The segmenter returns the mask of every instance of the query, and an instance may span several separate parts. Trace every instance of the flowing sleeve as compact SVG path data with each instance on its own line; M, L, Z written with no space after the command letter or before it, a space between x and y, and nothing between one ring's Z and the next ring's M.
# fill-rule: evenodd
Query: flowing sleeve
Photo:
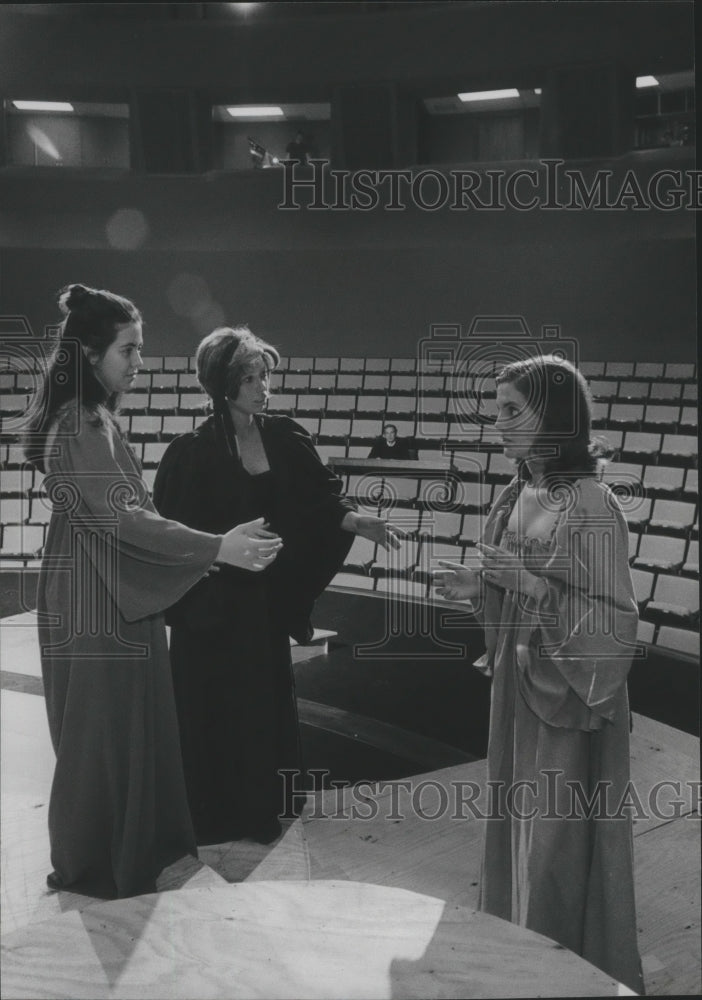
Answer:
M615 717L636 646L638 612L628 561L628 528L615 494L595 480L583 479L569 489L566 507L556 526L551 552L540 573L540 595L536 598L519 598L526 603L523 624L515 640L521 692L536 714L551 725L590 730L600 728Z
M59 421L53 442L46 487L56 512L68 518L71 528L71 556L80 552L88 559L124 618L133 621L161 612L171 605L201 578L216 558L222 537L194 530L157 515L149 498L147 488L128 457L124 444L109 420L80 411L78 424L73 417Z
M285 527L281 524L284 541L283 549L268 571L274 581L279 611L289 634L300 642L308 641L312 633L310 618L316 600L341 568L355 538L354 534L342 529L341 523L348 512L356 510L356 504L344 496L342 482L322 463L306 430L290 418L280 417L275 422L276 450L275 463L285 463L289 477L282 505L286 512Z
M322 521L326 527L338 528L346 514L357 509L356 503L344 496L342 481L322 462L306 429L290 418L280 417L278 423L279 433L281 433L292 464L295 470L296 484L299 490L298 503L304 509L309 520L318 523Z

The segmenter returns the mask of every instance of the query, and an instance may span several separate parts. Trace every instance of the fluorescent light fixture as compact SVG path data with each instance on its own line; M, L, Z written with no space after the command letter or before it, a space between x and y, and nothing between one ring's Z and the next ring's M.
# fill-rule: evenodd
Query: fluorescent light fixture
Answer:
M63 102L15 100L11 102L17 110L30 111L61 111L72 112L74 109L72 103Z
M226 108L229 115L235 118L261 118L284 117L284 113L282 108L278 106L232 106Z
M542 88L534 88L534 94L537 95L541 95L542 93Z
M494 90L490 91L458 93L457 97L464 102L469 102L501 99L510 98L518 98L520 95L518 89L510 88L511 89Z
M651 87L658 86L659 82L656 78L650 75L642 76L636 78L636 87L639 89Z

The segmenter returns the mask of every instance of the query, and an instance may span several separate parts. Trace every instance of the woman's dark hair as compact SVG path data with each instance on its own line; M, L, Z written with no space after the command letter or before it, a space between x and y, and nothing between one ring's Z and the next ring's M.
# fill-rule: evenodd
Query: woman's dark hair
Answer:
M46 438L60 408L74 399L97 416L98 407L103 406L114 413L118 403L118 393L110 394L95 375L85 355L89 352L102 357L117 337L119 327L131 323L142 323L141 313L130 300L105 290L98 290L79 284L72 284L61 290L58 296L59 308L65 317L60 326L60 337L48 362L24 442L25 453L28 460L43 472Z
M596 476L598 459L604 452L602 444L591 437L592 403L588 385L581 373L569 362L551 355L542 355L508 364L496 376L497 385L508 383L524 396L539 418L539 429L534 448L536 455L541 451L545 456L544 475L550 479L570 479ZM518 472L520 478L529 479L527 464L521 461Z
M244 376L250 365L261 357L269 370L275 369L280 361L280 356L274 347L252 333L248 327L240 326L235 328L225 327L217 328L199 343L196 353L196 368L199 381L206 393L211 397L215 408L223 404L227 398L236 399Z

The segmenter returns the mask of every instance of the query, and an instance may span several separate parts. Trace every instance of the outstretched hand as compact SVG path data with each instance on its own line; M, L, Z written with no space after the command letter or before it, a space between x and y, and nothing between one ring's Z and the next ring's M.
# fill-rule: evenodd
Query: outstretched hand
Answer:
M439 565L445 569L434 571L432 575L437 595L449 601L457 601L472 600L480 595L481 587L481 582L479 574L463 565L439 559Z
M356 533L380 545L386 549L392 548L396 549L400 547L401 541L405 536L405 532L397 526L383 519L370 515L358 515L354 525Z
M282 539L269 530L263 516L254 520L237 525L224 535L216 561L221 562L259 573L274 561L282 547Z

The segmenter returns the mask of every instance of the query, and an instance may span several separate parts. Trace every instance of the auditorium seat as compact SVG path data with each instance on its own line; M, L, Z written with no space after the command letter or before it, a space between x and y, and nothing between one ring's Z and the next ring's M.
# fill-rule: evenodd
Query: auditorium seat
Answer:
M387 373L383 374L365 374L363 382L363 390L366 392L387 393L390 387L390 376Z
M406 372L415 373L417 366L417 358L392 358L391 360L390 367L392 372Z
M417 498L419 487L419 480L410 477L394 476L385 475L383 479L383 486L384 494L392 498L402 501L413 501Z
M654 623L640 619L637 625L637 641L643 643L652 644L654 640L654 636L656 628Z
M413 396L388 396L385 408L386 417L401 416L412 414L418 412L418 400ZM361 408L360 403L362 398L369 399L374 397L359 397L359 412Z
M153 373L151 377L151 390L169 390L178 388L179 374L174 371L168 371L161 373Z
M625 516L630 530L638 531L642 531L649 519L652 505L652 499L643 497L629 503L625 506Z
M674 494L682 490L685 471L682 467L669 467L649 464L645 468L643 483L648 495L654 496L659 493L668 494Z
M503 452L494 452L489 455L488 478L494 480L506 483L510 481L516 475L516 465L514 460L507 458Z
M152 413L162 413L175 414L179 405L179 397L177 393L158 393L152 391L150 397L149 408Z
M449 425L448 421L442 420L426 420L426 421L419 419L416 431L417 441L425 440L435 442L441 442L448 438L449 434Z
M363 386L363 375L360 373L340 373L337 377L337 389L341 391L358 390L362 390Z
M649 383L642 381L635 382L622 380L619 384L618 398L629 400L645 400L649 394Z
M446 378L442 375L423 373L419 373L418 382L418 391L422 394L442 394L446 391Z
M382 358L368 357L365 362L365 372L371 372L388 373L390 369L390 358Z
M162 435L170 438L190 432L194 429L194 416L172 416L164 416L163 420Z
M295 422L304 427L314 439L317 435L319 430L320 418L318 417L295 415Z
M609 461L604 464L602 475L603 481L611 486L618 484L622 484L629 488L637 486L640 488L642 481L644 466L640 464L615 461Z
M665 434L661 450L661 454L664 459L674 459L686 462L690 462L697 457L698 442L697 437L685 435Z
M405 538L397 549L391 548L385 549L378 544L375 557L370 569L371 574L378 576L390 573L398 574L411 572L417 564L419 548L419 542Z
M364 370L365 362L363 358L355 358L341 357L339 361L339 372L361 372Z
M163 360L163 372L188 372L190 365L190 358L181 356L173 357L166 356Z
M604 400L616 398L618 394L618 382L602 380L590 380L590 389L594 400Z
M356 410L356 404L357 396L349 394L343 394L341 395L330 395L327 400L327 412L332 413L340 413L353 414Z
M156 468L145 468L143 471L143 478L145 482L150 493L154 492L153 491L154 483L157 470Z
M661 499L657 499L654 504L648 530L667 531L678 533L688 533L695 522L695 504Z
M417 376L406 374L400 375L392 374L390 378L390 393L399 393L416 394L417 390Z
M682 408L680 419L680 426L681 430L688 432L692 431L697 432L698 424L698 411L696 406L694 407L686 406Z
M180 395L178 408L180 412L204 412L209 404L209 399L206 394L198 393L186 393L184 392Z
M150 356L146 357L142 357L143 368L142 369L142 373L159 372L163 370L163 364L164 358L161 356Z
M651 385L649 397L650 400L668 401L671 403L679 400L681 396L681 383L654 382Z
M461 535L462 521L462 514L455 512L433 511L426 511L422 519L421 532L423 538L427 536L438 539L456 542Z
M355 440L361 439L371 441L381 434L383 423L381 419L374 419L354 418L351 423L350 437ZM398 430L398 437L400 435Z
M44 493L31 498L30 505L29 524L48 524L51 518L52 511L52 507L48 498Z
M28 519L29 513L29 498L25 496L9 497L4 492L0 497L0 524L22 524Z
M483 534L486 517L485 513L465 513L463 520L461 539L466 545L473 546L479 541Z
M646 406L643 421L644 429L648 430L657 429L664 429L673 430L677 429L680 418L680 408L677 406L669 406L658 404L651 404Z
M157 466L160 462L168 446L168 442L145 442L143 448L143 463L147 466Z
M126 413L146 413L149 405L149 391L134 391L123 395L120 401L120 411Z
M375 560L376 549L377 547L375 543L361 536L356 536L349 552L344 562L344 569L352 568L361 572L366 572Z
M698 388L696 383L687 383L683 385L683 391L682 398L684 402L691 402L697 403L698 397Z
M148 415L135 415L130 418L130 435L138 439L155 438L160 434L162 423L162 416Z
M605 366L603 362L582 361L580 365L580 370L584 376L588 379L595 377L604 375L605 370Z
M490 504L492 496L492 485L482 482L467 482L465 481L460 484L460 489L457 501L470 512L485 512Z
M356 458L367 459L369 449L367 443L360 445L349 445L347 451L347 458Z
M635 568L631 570L631 575L636 598L640 612L651 597L655 579L655 573Z
M287 391L296 391L294 392L308 390L310 382L310 378L309 374L295 373L286 373L284 377L283 388Z
M295 357L291 356L288 360L287 370L290 372L307 373L313 370L314 360L312 357Z
M625 458L640 457L650 461L660 452L661 446L661 435L652 433L631 431L626 431L622 448L622 454Z
M687 380L695 379L695 365L691 363L667 363L665 370L665 379Z
M685 561L682 567L681 571L684 575L699 576L699 544L698 540L690 540L688 543L685 557Z
M311 392L334 392L337 385L337 377L335 373L329 373L313 372L310 376L309 388Z
M451 455L443 453L442 446L442 441L438 439L434 442L427 440L422 441L427 447L417 449L417 456L420 461L429 461L440 467L448 469L451 463Z
M326 403L327 399L326 395L302 394L298 394L295 410L297 415L298 423L299 421L299 415L303 414L320 416L326 409Z
M605 375L610 378L624 378L633 375L634 369L634 364L630 362L614 362L612 361L605 364Z
M273 395L270 399L268 405L268 411L272 413L292 413L296 407L297 399L296 394L284 393Z
M600 428L605 427L608 421L610 404L606 401L593 401L592 406L592 424L593 428Z
M612 403L610 407L609 416L609 422L617 426L621 426L638 429L642 422L644 417L644 406L641 404L634 404Z
M463 451L456 450L453 454L453 464L457 472L464 476L483 479L484 480L490 457L489 453L476 451Z
M695 625L699 616L699 588L698 581L680 576L675 576L659 573L657 577L653 597L649 602L646 608L646 617L650 620L660 620L673 619L677 622Z
M635 362L634 374L635 378L658 379L662 378L664 373L664 366L662 363L640 362Z
M697 631L678 628L667 625L662 625L659 630L656 645L665 648L699 657L700 653L700 637Z
M633 562L633 566L637 568L651 568L671 572L679 570L682 566L685 557L686 545L686 540L682 538L674 538L669 536L647 533L641 536L637 555ZM649 524L649 533L652 528Z
M190 390L201 392L202 390L196 373L192 372L181 372L178 376L178 388L185 391Z
M316 446L316 450L324 464L328 464L329 459L333 457L345 457L345 448L331 444L330 445L318 444Z
M315 357L314 362L314 372L324 372L322 373L337 372L339 365L339 357Z
M2 542L0 550L3 556L35 558L40 555L44 545L44 538L45 526L41 524L28 525L24 524L4 524L2 528Z

